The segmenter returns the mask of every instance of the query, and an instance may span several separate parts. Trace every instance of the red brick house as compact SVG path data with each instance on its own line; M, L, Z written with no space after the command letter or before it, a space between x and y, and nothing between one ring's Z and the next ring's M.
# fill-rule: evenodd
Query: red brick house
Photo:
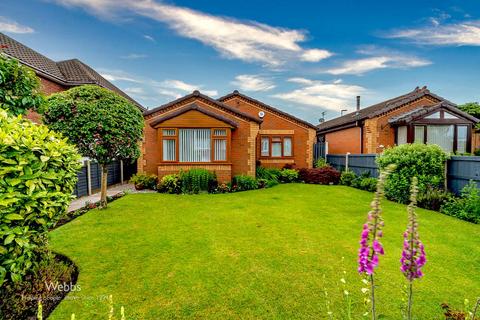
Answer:
M142 110L146 110L136 101L110 82L89 66L77 59L74 59L56 62L0 32L0 52L12 58L19 60L19 62L33 69L41 82L41 89L44 94L49 95L56 92L67 90L72 87L87 84L95 84L115 92L131 101ZM26 116L38 123L40 118L38 114L31 112Z
M282 167L288 164L298 167L312 167L313 159L313 145L316 139L316 127L311 124L236 91L217 100L195 91L193 93L151 110L144 112L145 121L144 138L142 145L142 155L138 162L138 171L162 176L193 168L204 168L216 172L218 179L223 182L229 182L233 176L240 174L254 176L257 164L268 167Z
M446 152L469 153L480 147L480 134L475 131L475 126L480 120L458 109L456 105L432 93L426 87L418 88L404 95L361 109L358 102L356 111L322 123L317 126L317 133L319 141L328 142L328 154L344 154L348 152L353 154L372 153L381 153L385 147L416 142L440 145Z

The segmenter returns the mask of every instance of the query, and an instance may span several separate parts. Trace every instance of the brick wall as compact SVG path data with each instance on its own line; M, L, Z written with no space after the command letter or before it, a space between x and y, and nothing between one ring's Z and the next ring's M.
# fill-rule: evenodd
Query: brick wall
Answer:
M60 85L50 80L37 75L39 77L40 81L40 86L41 92L45 94L47 96L51 95L53 93L64 91L68 89L68 88ZM30 110L25 117L26 118L36 123L40 123L41 121L41 115L35 112Z
M328 154L345 154L349 152L353 154L357 154L361 153L361 128L356 127L325 134L325 141L328 142Z
M260 126L261 133L270 130L271 134L280 134L286 130L293 133L293 159L268 159L260 157L260 140L257 135L256 142L256 160L260 160L262 164L267 167L275 167L282 168L286 163L294 164L298 167L312 167L313 163L313 145L316 139L316 130L297 123L294 121L278 115L271 111L251 102L245 100L239 97L235 97L223 102L228 105L234 107L253 116L258 117L258 111L264 111L265 115Z

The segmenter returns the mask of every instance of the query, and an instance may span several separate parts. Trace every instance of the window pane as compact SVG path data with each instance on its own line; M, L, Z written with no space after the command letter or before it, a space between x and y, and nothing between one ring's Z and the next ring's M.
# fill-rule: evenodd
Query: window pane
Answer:
M461 125L463 126L457 126L457 152L462 153L466 153L467 151L467 136L468 128L469 127Z
M261 155L264 156L269 156L269 138L265 137L264 136L261 140Z
M292 156L292 139L289 137L285 137L283 141L283 156Z
M225 129L215 129L214 131L214 135L217 136L226 136L227 134Z
M214 140L214 160L217 161L225 161L226 159L226 149L227 141L225 140L221 140L218 139Z
M444 112L444 119L457 119L459 118L454 115L447 112Z
M425 119L440 119L440 112L436 112L430 115L425 117Z
M175 161L176 159L176 141L172 139L164 139L163 142L163 161Z
M176 135L175 130L176 129L163 129L163 136L174 136Z
M453 147L454 125L428 125L427 128L427 144L436 144L438 145L447 152L453 152Z
M210 162L211 148L211 129L179 129L179 162Z
M417 143L424 143L424 126L415 126L415 133L414 142Z
M281 157L282 155L282 143L280 142L272 142L272 157Z
M405 126L401 126L397 128L397 145L407 144L407 127Z

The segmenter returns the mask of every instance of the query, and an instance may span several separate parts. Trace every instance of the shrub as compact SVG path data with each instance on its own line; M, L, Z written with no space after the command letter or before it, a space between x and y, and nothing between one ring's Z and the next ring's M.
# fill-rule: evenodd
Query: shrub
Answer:
M373 192L376 190L378 179L371 177L363 177L365 178L359 177L358 187L359 189L371 192Z
M340 182L341 185L352 186L353 181L357 178L357 177L355 173L351 171L344 171L341 173Z
M211 192L216 188L218 184L215 173L201 168L194 168L187 171L180 172L181 188L182 192L188 194L197 194L200 192Z
M175 194L179 194L182 193L182 183L180 177L180 175L176 174L172 174L162 177L161 179L157 186L157 191L163 193Z
M49 130L45 125L37 125L20 117L14 117L8 116L6 111L0 109L0 244L0 286L6 278L18 283L29 269L41 259L37 250L44 245L44 238L49 228L53 227L66 211L70 203L77 179L77 173L80 168L80 157L75 148L58 134Z
M299 170L299 178L306 183L317 184L338 184L340 179L341 173L335 169L331 167L326 167L322 168L315 168L311 169L307 168L303 168Z
M16 59L11 59L0 53L0 108L5 110L10 114L15 116L24 114L30 109L38 109L44 101L43 97L40 92L40 80L36 77L35 73L32 69L21 64Z
M475 223L480 223L480 191L477 187L475 182L471 181L461 190L461 197L457 198L458 197L450 196L449 198L441 208L441 212L448 215L456 217L460 219Z
M478 149L475 149L474 154L476 156L480 156L480 148L476 148Z
M380 169L384 169L391 164L396 164L396 169L389 177L385 186L385 193L387 198L401 203L408 203L409 199L409 190L411 182L411 177L417 176L418 180L419 193L424 193L428 187L439 189L443 186L444 176L444 168L447 155L438 145L414 144L405 144L387 149L376 159Z
M275 180L278 181L281 173L281 170L276 168L269 168L261 167L261 166L256 168L256 177L259 179L271 180Z
M283 169L280 171L279 180L283 183L290 183L298 181L299 174L297 170L293 169Z
M431 210L439 211L441 207L451 196L447 191L440 189L435 189L428 187L425 191L419 194L417 200L419 207Z
M316 168L321 168L330 167L330 165L328 164L324 158L320 158L315 161L314 166Z
M232 180L232 189L235 185L235 191L244 191L258 189L259 185L256 179L250 176L244 175L236 175Z
M223 183L221 184L219 184L212 192L212 193L219 194L227 193L231 192L231 188L229 184Z
M158 177L154 175L142 174L134 174L130 179L130 183L134 184L136 190L138 190L149 189L154 190L157 184L158 178Z

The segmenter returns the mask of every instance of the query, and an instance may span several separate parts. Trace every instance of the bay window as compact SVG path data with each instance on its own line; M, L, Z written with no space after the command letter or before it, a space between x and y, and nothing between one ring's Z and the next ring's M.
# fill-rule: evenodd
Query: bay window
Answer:
M270 157L274 158L287 157L293 157L293 140L292 136L261 136L261 142L260 151L261 157Z
M468 152L468 141L469 127L468 125L452 124L447 125L433 124L427 124L423 125L414 125L414 142L418 143L435 144L440 146L444 151L449 152L465 153Z
M222 162L227 161L227 129L193 128L180 128L176 129L162 129L162 158L164 162L177 162L194 163L213 162L217 161Z

